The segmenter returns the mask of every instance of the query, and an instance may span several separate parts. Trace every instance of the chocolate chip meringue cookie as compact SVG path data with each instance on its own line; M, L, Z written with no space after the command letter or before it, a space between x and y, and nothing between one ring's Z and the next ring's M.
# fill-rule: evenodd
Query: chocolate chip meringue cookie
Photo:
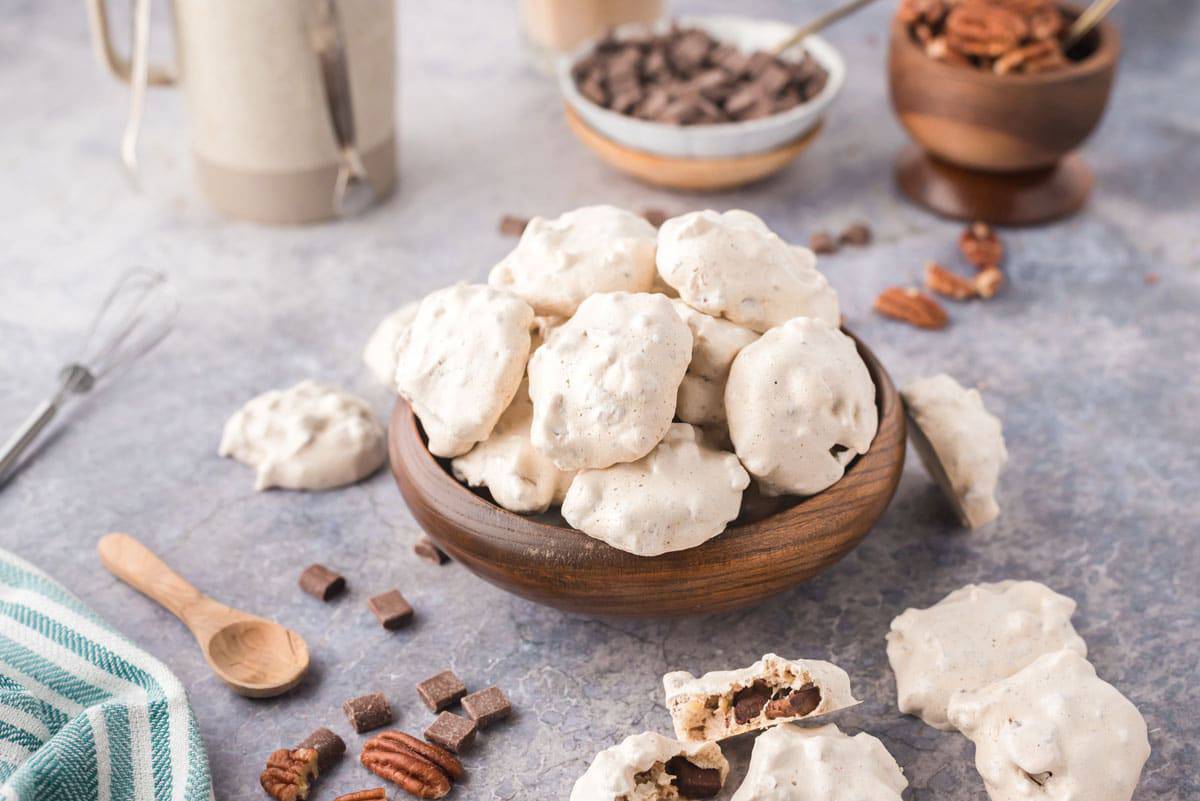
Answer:
M909 434L927 471L939 484L964 525L975 528L993 520L999 515L995 492L1001 470L1008 458L1000 420L986 409L978 390L964 388L948 375L940 374L909 383L901 392L910 418Z
M497 504L511 511L525 514L545 512L551 505L561 504L574 474L559 470L553 462L533 447L530 436L533 407L528 392L528 383L523 381L514 398L497 423L490 436L466 454L453 459L451 466L455 477L473 487L486 486Z
M468 452L474 444L487 439L520 385L530 350L533 312L527 303L512 295L484 285L460 284L433 292L422 301L415 319L398 340L395 384L401 395L408 400L427 434L429 451L439 457L453 457Z
M569 801L676 801L682 798L706 798L716 794L724 783L729 767L717 744L712 742L683 744L651 732L626 737L620 744L600 752L583 775L575 782Z
M420 305L420 302L411 302L384 318L378 325L366 344L362 354L363 361L380 382L389 387L394 388L394 384L397 356L397 345L400 338L415 318Z
M663 676L665 700L677 737L684 742L714 741L800 719L819 716L860 703L852 697L849 678L845 671L830 662L815 660L789 660L769 653L747 668L709 672L698 678L686 671L674 671Z
M838 481L855 455L866 453L877 431L878 418L873 381L852 340L841 331L817 319L795 318L773 329L741 350L732 364L726 386L725 401L730 435L739 458L766 494L812 495Z
M551 331L529 362L530 393L534 409L531 433L534 446L563 470L597 469L642 458L664 438L674 414L677 392L692 354L692 337L688 327L675 312L669 299L659 294L615 292L589 296L569 320Z
M877 738L862 731L851 738L831 723L820 727L804 728L792 725L782 725L762 734L755 741L746 777L732 797L732 801L901 801L901 794L908 784L897 762Z
M1094 667L1076 651L1063 650L1043 655L1013 675L974 691L959 692L949 701L949 721L976 744L976 764L992 801L1025 801L1033 798L1060 801L1130 801L1150 752L1145 720L1132 702L1111 685L1098 678Z
M949 594L935 605L925 609L909 608L893 620L887 638L887 655L896 677L899 710L919 717L928 724L944 731L955 728L947 716L947 706L954 692L975 690L1012 675L1046 653L1065 649L1086 657L1087 647L1070 622L1077 603L1039 583L1030 581L1006 581L966 586Z
M250 400L226 422L218 451L221 456L234 458L256 468L256 491L275 487L303 490L325 490L356 482L377 470L386 460L385 432L366 402L332 386L305 380L286 390L270 390Z
M741 326L762 332L798 316L814 317L837 327L840 315L836 293L816 267L816 256L806 248L789 245L772 232L760 218L746 211L734 210L721 213L709 209L670 219L659 229L656 261L659 274L689 306L712 316L725 318Z
M749 477L733 453L718 451L702 443L698 431L686 423L671 424L666 436L648 455L634 462L614 465L604 469L580 471L573 479L562 505L562 515L572 527L623 551L644 557L695 547L721 533L739 513L742 493L749 484Z
M586 297L593 294L618 291L651 292L655 274L656 229L642 217L612 206L598 205L576 209L553 219L534 217L527 225L516 248L490 272L489 281L491 285L522 297L541 315L571 316Z
M693 355L678 391L676 417L684 422L700 425L723 424L726 418L724 396L730 366L740 350L758 338L757 333L722 319L716 318L695 310L680 300L672 300L675 310L688 325L693 335Z

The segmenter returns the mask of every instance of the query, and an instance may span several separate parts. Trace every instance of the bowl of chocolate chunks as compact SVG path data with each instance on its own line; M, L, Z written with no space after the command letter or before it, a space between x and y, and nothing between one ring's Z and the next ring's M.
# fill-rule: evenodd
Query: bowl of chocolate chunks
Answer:
M790 24L730 16L711 16L661 22L652 26L637 24L620 26L561 60L557 78L568 109L599 135L627 148L666 157L716 159L760 154L783 148L814 131L845 81L845 64L837 49L815 34L776 57L772 51L795 31Z

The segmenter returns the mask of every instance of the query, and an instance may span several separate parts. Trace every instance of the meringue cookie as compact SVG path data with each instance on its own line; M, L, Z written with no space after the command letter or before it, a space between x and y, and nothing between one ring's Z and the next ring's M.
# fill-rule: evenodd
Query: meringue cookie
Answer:
M953 727L947 716L947 706L953 694L961 690L974 690L1012 675L1045 653L1067 649L1086 657L1087 647L1069 622L1077 603L1035 581L1007 581L964 586L927 609L909 608L893 620L887 638L887 655L896 677L899 709L917 716L933 727L947 731Z
M585 298L593 294L618 291L650 292L655 274L655 253L657 230L641 216L611 206L599 205L580 208L553 219L534 217L527 225L516 248L491 271L488 284L523 297L539 315L571 316Z
M497 504L511 511L522 513L542 513L552 505L561 504L573 477L572 473L561 471L546 457L534 448L530 439L530 427L533 411L526 381L522 383L508 408L503 414L489 437L466 454L453 459L451 466L455 477L473 487L486 486Z
M878 421L874 384L852 340L840 331L814 318L797 318L771 330L741 350L732 365L726 387L725 401L730 435L739 458L766 494L813 495L838 481L855 455L866 453L876 433Z
M599 752L583 775L575 782L569 801L676 801L681 798L672 769L679 770L672 761L681 758L702 770L719 772L719 783L723 785L730 769L716 742L683 744L651 732L626 737L620 744Z
M992 801L1026 801L1034 798L1058 801L1130 801L1150 752L1145 720L1132 702L1111 685L1098 678L1094 667L1081 655L1068 649L1043 655L1013 675L977 690L956 693L949 703L949 721L975 743L976 765Z
M530 393L534 408L531 436L534 446L564 471L607 467L615 463L635 461L650 452L666 433L674 414L677 393L692 353L692 335L664 295L619 292L593 295L584 301L574 316L553 331L529 361Z
M755 742L746 776L730 801L901 801L901 795L908 783L896 761L878 739L863 731L852 737L840 731L836 725L828 724L820 727L804 728L792 725L779 726L759 736Z
M691 330L693 337L692 358L678 392L676 417L684 422L700 425L720 424L725 422L724 393L730 366L740 350L758 338L755 332L721 319L715 318L693 309L681 300L673 300L672 305Z
M720 213L708 209L670 219L659 229L656 262L659 274L689 306L712 316L724 318L760 333L798 316L812 317L837 327L840 315L836 293L816 267L816 256L806 248L789 245L772 232L759 217L738 209Z
M421 303L414 321L398 340L395 383L401 395L408 400L426 432L430 452L440 457L453 457L468 452L475 443L486 440L514 396L522 379L531 344L532 309L517 297L483 285L458 284L429 294Z
M356 482L377 470L386 460L385 432L366 402L331 386L305 380L286 390L272 390L255 397L232 415L225 425L218 451L222 457L231 457L256 468L256 491L274 487L304 490L324 490Z
M697 430L685 423L671 424L666 436L649 454L635 462L617 464L604 469L580 471L573 480L562 504L562 515L573 527L616 548L644 557L695 547L721 533L739 513L742 494L750 478L732 453L716 451L701 443Z
M832 663L816 660L789 660L770 653L745 669L709 672L698 678L685 671L668 672L663 678L666 705L671 716L677 737L682 741L714 741L800 719L818 716L860 703L852 697L849 678L845 671Z
M927 471L942 488L964 525L975 528L998 517L999 509L994 496L1000 472L1008 458L1000 420L986 410L978 390L964 388L948 375L939 374L910 383L901 392L911 421L910 436Z
M366 344L362 354L362 359L379 381L389 387L394 388L394 383L397 357L396 348L399 339L415 318L420 305L420 302L411 302L384 318L378 325Z

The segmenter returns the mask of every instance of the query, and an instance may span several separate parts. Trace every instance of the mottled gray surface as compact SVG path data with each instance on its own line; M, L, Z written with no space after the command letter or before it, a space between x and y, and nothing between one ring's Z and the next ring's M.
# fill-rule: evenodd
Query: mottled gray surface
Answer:
M758 188L714 197L670 197L616 176L582 150L565 128L553 88L522 63L512 11L506 3L407 4L402 21L402 187L388 206L357 222L295 230L267 229L219 220L192 191L178 96L153 92L144 142L146 194L132 194L114 160L126 94L96 68L89 53L82 4L10 2L0 22L0 433L9 431L50 387L56 363L70 354L83 319L118 269L135 262L169 269L186 300L178 333L147 362L67 416L37 460L0 493L0 543L46 568L178 673L192 694L221 799L258 799L257 775L266 752L324 723L348 732L338 706L351 693L379 689L393 698L403 727L418 731L429 719L411 685L447 666L475 687L497 682L515 699L517 718L480 738L462 799L564 798L595 750L642 729L669 730L658 679L668 669L704 670L746 664L765 651L832 659L848 669L863 704L836 719L880 736L907 771L913 799L984 799L968 741L898 714L883 645L889 620L907 605L928 605L964 582L1034 577L1079 600L1077 623L1101 675L1131 697L1147 717L1153 750L1137 799L1187 799L1200 795L1200 549L1196 544L1200 517L1200 92L1200 6L1186 0L1131 3L1122 7L1127 54L1109 115L1085 153L1096 169L1099 188L1086 212L1061 226L1007 233L1011 287L992 303L953 307L950 329L928 334L875 318L868 305L883 285L914 280L929 257L954 262L957 228L901 202L890 184L888 163L905 139L888 111L883 76L884 3L830 35L848 57L851 77L824 134L793 168ZM852 324L900 381L941 369L983 388L988 404L1003 417L1012 461L1001 485L999 524L971 535L958 530L914 458L891 507L864 545L826 575L752 611L699 620L616 622L574 618L512 598L453 565L436 570L408 552L417 531L388 474L327 494L253 493L251 471L214 454L223 419L250 395L312 375L360 391L385 415L390 400L358 362L359 350L375 321L396 306L456 278L480 279L512 243L495 233L499 214L550 212L599 201L680 211L706 205L749 208L788 238L864 216L876 226L876 245L822 261ZM92 550L98 535L115 528L139 535L204 589L235 605L282 619L306 636L316 660L311 678L288 698L258 703L235 696L210 675L182 625L102 571ZM350 596L326 607L297 592L295 576L311 560L327 561L350 575ZM418 609L418 623L399 634L381 632L363 605L370 592L400 586ZM320 799L366 784L361 768L348 761L323 782ZM803 16L793 3L754 2L762 16ZM731 744L738 777L751 742Z

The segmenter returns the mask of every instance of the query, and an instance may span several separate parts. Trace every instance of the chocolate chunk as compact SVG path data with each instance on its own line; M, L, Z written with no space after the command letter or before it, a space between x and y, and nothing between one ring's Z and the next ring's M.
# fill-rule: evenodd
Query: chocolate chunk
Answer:
M466 688L462 681L451 671L447 670L433 676L421 682L416 685L417 693L431 711L438 712L454 704L466 695Z
M642 211L642 215L644 219L656 228L660 227L669 217L665 211L655 208L648 208Z
M512 711L511 703L503 692L497 687L493 686L470 694L462 698L462 706L467 715L481 728L508 717Z
M506 214L500 219L499 230L501 234L509 236L521 236L529 221L529 219Z
M724 105L727 112L734 115L742 113L748 110L765 97L761 88L755 84L745 86L737 91L727 99Z
M715 768L702 768L689 761L682 755L671 758L665 765L666 771L675 777L675 786L680 796L687 799L698 799L711 798L718 794L722 786L720 770Z
M687 77L700 68L714 43L713 39L703 32L696 30L692 30L683 33L668 46L668 57L671 64L677 71Z
M812 234L809 239L809 247L814 253L821 254L831 254L836 252L839 248L838 243L828 231L821 230Z
M413 618L414 612L412 607L398 590L391 590L382 594L374 596L368 600L368 606L384 628L390 630L394 630L409 624Z
M413 548L414 553L420 558L433 564L440 565L444 564L449 561L449 557L427 536L422 536L414 543Z
M603 84L600 79L593 77L579 83L579 91L584 97L601 106L607 106L609 99Z
M441 712L434 721L424 732L425 739L432 743L443 747L456 754L460 754L469 749L473 742L476 734L476 726L475 722L449 712Z
M312 564L303 571L299 579L299 586L305 592L322 601L327 601L344 590L346 585L345 577L320 564Z
M385 696L380 693L374 693L346 700L342 707L349 722L358 734L390 724L393 720L392 710Z
M774 719L784 717L801 717L809 714L817 708L821 701L821 692L816 686L810 685L793 691L789 690L782 696L771 701L766 705L765 714L768 719Z
M792 74L787 68L776 62L771 62L758 77L756 84L761 87L767 95L777 95L792 81Z
M775 58L769 54L763 51L756 51L749 57L746 68L746 72L753 77L757 77L763 74L771 65L775 63Z
M863 246L869 243L872 238L872 233L870 227L864 222L857 222L844 229L839 236L839 240L842 244L846 244L858 246Z
M343 739L328 728L320 727L315 730L296 747L302 749L311 749L317 752L317 764L319 772L323 774L344 756L346 749L346 745Z
M629 114L639 104L643 97L641 90L638 87L634 86L623 90L614 96L611 105L612 110L616 111L623 114Z
M745 724L760 714L770 699L771 690L764 682L756 681L751 685L740 690L733 696L732 700L735 719L738 724Z

